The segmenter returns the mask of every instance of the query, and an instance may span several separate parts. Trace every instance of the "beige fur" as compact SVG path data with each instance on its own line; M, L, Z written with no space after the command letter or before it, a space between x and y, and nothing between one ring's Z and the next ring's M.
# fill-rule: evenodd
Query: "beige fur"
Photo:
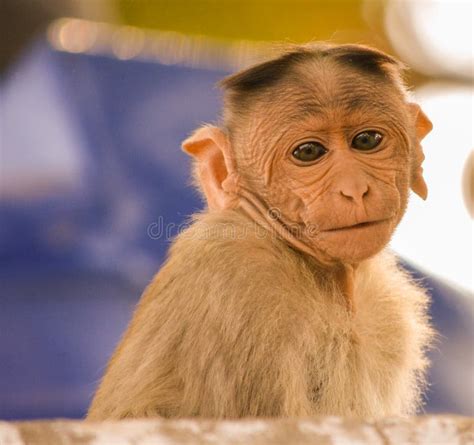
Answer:
M126 333L113 357L89 411L88 419L95 420L153 416L177 417L194 416L233 418L248 416L305 416L318 414L343 415L368 418L415 413L420 404L427 361L425 351L432 335L426 313L428 297L398 266L393 255L386 250L358 265L354 278L355 312L350 312L331 272L325 272L310 255L299 252L258 226L237 209L203 214L173 244L166 264L147 288Z
M168 417L201 416L212 417L342 415L369 418L414 413L420 405L427 360L424 353L433 335L426 316L427 296L396 264L395 258L385 248L406 208L410 188L424 199L428 195L421 168L424 157L420 143L432 125L417 104L407 103L395 60L369 48L350 45L308 49L304 47L224 80L226 109L224 127L203 126L182 144L185 151L195 158L195 168L210 211L197 217L193 225L178 237L171 249L167 263L146 290L132 322L111 361L87 416L93 420L161 415ZM293 155L304 141L324 148L323 155L308 162ZM354 137L368 131L378 133L381 142L368 150L355 144Z

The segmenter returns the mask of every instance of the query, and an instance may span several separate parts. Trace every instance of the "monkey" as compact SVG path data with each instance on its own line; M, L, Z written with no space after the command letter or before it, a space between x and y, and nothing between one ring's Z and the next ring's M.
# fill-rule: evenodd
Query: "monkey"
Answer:
M422 405L429 360L426 356L435 335L428 316L429 294L404 271L387 245L406 209L410 190L426 200L428 188L423 178L421 141L433 126L418 104L411 102L403 81L404 65L392 56L367 46L314 43L293 46L278 55L222 79L224 105L220 124L200 126L181 146L194 160L195 179L207 202L206 210L192 216L192 222L173 242L164 265L145 290L131 322L110 361L87 414L88 421L158 416L168 418L198 417L224 419L251 417L300 417L318 415L334 415L371 419L394 415L413 415Z

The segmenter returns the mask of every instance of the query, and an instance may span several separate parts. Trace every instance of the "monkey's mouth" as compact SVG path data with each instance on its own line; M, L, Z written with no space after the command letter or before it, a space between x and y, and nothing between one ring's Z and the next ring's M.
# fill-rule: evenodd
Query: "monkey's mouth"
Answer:
M351 230L355 230L369 228L373 228L381 225L387 222L391 218L385 218L383 219L368 221L352 225L339 227L328 229L327 228L326 232L339 232Z

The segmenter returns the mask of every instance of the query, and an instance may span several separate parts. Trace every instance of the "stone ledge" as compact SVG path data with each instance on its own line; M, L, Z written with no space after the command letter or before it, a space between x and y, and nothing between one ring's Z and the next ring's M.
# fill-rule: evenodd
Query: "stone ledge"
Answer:
M425 416L406 419L390 418L375 422L364 422L336 417L324 417L308 419L254 419L235 421L221 421L186 419L182 420L147 419L99 422L89 422L73 420L30 421L20 422L0 422L0 445L96 445L103 444L126 445L149 445L154 444L173 445L206 444L227 445L234 444L257 445L267 444L286 445L296 444L301 445L311 444L332 445L427 445L437 444L474 445L474 418L447 415L445 416Z

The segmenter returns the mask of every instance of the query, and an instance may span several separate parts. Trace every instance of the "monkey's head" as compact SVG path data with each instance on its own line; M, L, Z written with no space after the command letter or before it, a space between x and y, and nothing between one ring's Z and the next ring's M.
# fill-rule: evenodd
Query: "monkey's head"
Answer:
M196 158L197 174L211 211L238 208L250 215L256 222L272 229L295 247L308 253L325 263L356 263L377 253L388 243L406 208L410 188L425 200L427 188L422 176L423 153L419 142L433 127L418 105L409 102L401 78L402 66L398 61L379 51L359 45L315 45L296 47L276 58L257 65L224 79L222 83L225 104L222 128L207 126L200 128L183 143L184 150Z

